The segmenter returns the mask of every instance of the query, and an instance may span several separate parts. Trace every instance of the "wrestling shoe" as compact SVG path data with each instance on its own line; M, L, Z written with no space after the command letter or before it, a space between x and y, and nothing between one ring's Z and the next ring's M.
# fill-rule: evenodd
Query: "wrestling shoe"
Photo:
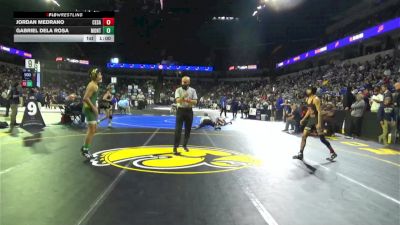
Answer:
M189 150L187 146L183 146L183 149L187 152L189 152Z
M90 159L89 160L93 158L93 155L87 150L85 150L82 146L81 151L82 157L83 155L86 159Z
M335 152L330 154L332 155L328 158L326 158L326 160L331 161L333 161L336 157L337 159L337 155Z
M293 156L293 159L303 160L303 153L299 152L297 155Z

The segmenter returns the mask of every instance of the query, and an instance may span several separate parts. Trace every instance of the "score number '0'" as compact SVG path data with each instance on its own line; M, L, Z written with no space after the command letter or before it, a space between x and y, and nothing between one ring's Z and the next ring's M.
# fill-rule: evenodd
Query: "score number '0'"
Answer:
M105 25L110 26L112 24L111 20L107 19L106 21L105 19Z

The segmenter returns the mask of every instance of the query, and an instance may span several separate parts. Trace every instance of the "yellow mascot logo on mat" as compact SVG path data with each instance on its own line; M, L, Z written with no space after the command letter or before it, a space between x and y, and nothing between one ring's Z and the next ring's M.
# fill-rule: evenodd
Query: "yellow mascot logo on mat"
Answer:
M228 150L218 148L191 146L189 153L180 148L181 155L173 155L171 146L143 146L141 147L133 147L114 149L102 151L93 154L95 159L91 161L92 165L97 166L113 166L124 169L143 172L173 174L200 174L232 171L260 164L260 161L251 156Z

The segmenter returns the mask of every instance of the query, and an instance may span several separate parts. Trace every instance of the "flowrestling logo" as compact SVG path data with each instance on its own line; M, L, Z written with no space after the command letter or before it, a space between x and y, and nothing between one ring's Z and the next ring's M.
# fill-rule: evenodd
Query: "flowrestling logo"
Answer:
M142 172L169 174L202 174L224 172L237 170L261 164L261 161L249 155L244 154L224 149L208 147L190 146L188 153L182 149L178 149L181 155L173 155L171 146L142 146L140 147L131 147L106 150L94 153L93 155L95 158L91 161L92 165L101 167L108 166L112 166L123 169Z

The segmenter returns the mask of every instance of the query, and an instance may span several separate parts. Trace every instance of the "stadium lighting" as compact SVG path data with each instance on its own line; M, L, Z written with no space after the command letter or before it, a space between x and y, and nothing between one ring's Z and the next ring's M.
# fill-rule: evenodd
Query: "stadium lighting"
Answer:
M188 71L207 72L211 72L213 71L213 67L195 66L187 66L181 65L183 66L173 65L152 64L135 64L117 63L119 64L111 63L107 63L106 67L109 69L129 69L150 70L158 70L179 71Z
M373 27L371 27L362 31L335 41L326 44L316 49L313 49L296 56L292 57L280 62L280 63L276 64L276 68L282 68L292 64L297 63L301 61L304 61L310 58L315 57L326 52L331 52L336 50L359 42L365 40L381 35L384 33L395 30L400 30L400 17L390 20Z
M261 4L260 4L263 8L267 7L273 10L278 11L286 10L290 10L296 7L304 2L306 0L261 0Z
M52 2L58 6L59 8L60 6L60 5L56 0L52 0Z
M119 62L119 58L115 57L116 58L111 58L110 62L113 63L118 64Z
M25 58L32 58L32 54L24 51L8 47L1 45L0 46L0 52L2 51L6 52L10 54L17 55L21 56Z
M60 7L60 4L55 0L46 0L47 4L48 3L52 2L53 3L59 7Z
M213 17L212 20L223 21L234 21L234 20L238 21L240 19L236 17L226 16L220 16L218 17Z
M262 6L258 6L257 8L258 10L262 9Z

